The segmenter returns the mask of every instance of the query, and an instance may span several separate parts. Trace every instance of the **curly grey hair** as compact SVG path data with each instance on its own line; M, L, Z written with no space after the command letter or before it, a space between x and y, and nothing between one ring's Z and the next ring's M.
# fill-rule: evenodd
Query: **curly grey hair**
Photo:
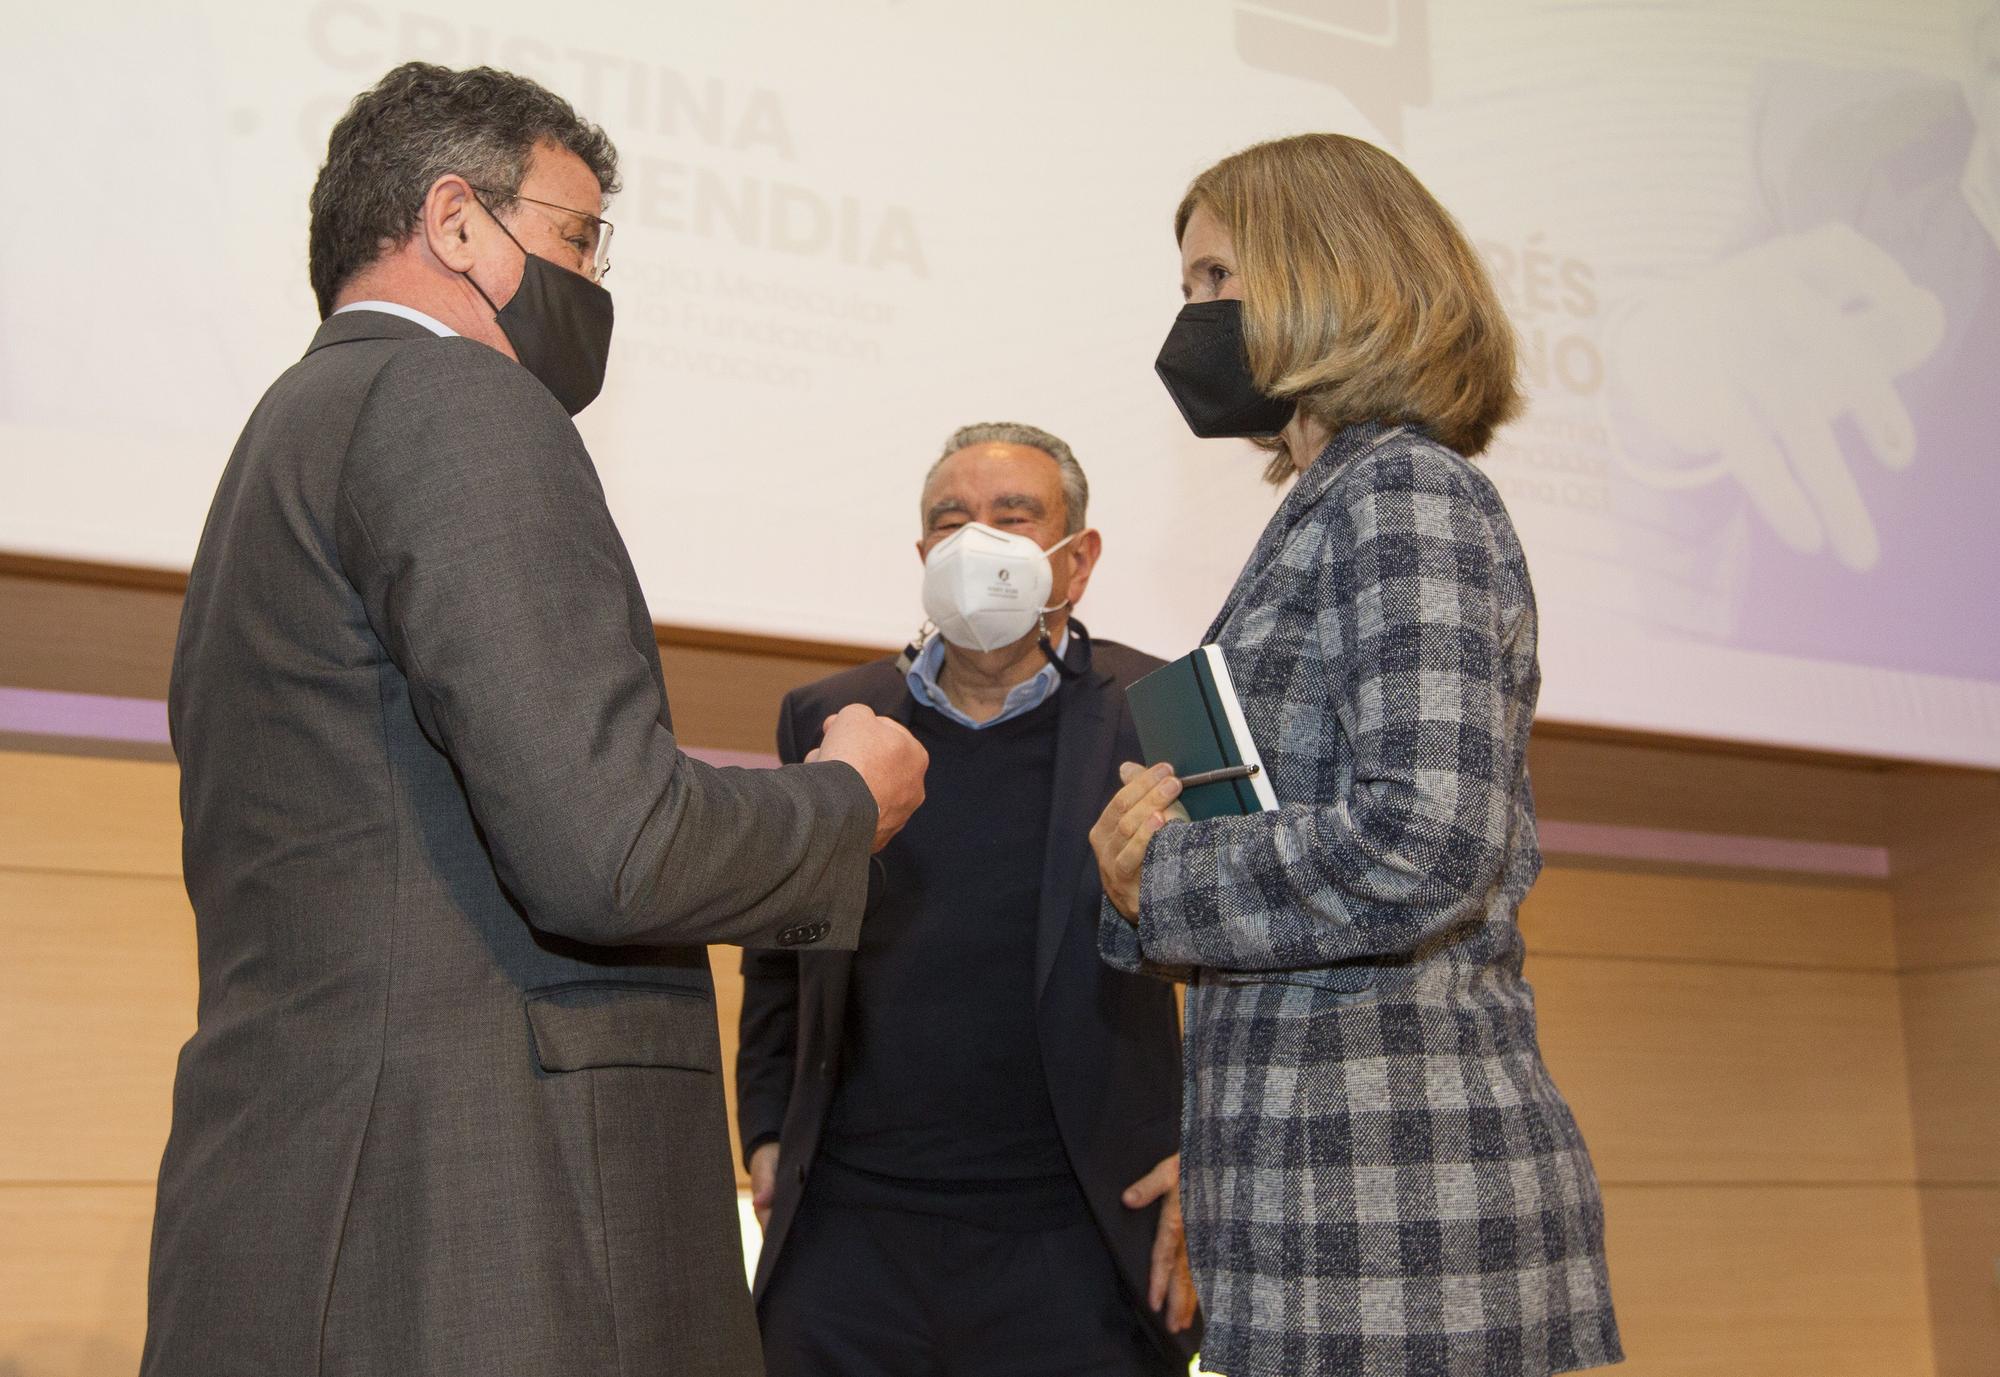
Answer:
M1085 528L1089 493L1088 481L1069 446L1060 438L1041 428L1019 422L986 422L962 426L949 436L939 457L927 471L922 490L926 491L939 468L954 454L970 446L989 443L1004 443L1036 448L1049 454L1058 466L1065 507L1065 535L1073 535ZM920 520L924 517L920 502Z

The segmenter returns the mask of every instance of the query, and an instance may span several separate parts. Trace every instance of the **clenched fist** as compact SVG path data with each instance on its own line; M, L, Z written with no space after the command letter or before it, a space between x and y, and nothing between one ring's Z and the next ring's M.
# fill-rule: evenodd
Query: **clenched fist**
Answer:
M821 744L808 756L809 760L845 762L861 774L875 801L879 812L872 850L880 851L898 832L924 799L924 780L929 755L903 725L876 714L863 704L851 704L826 720Z

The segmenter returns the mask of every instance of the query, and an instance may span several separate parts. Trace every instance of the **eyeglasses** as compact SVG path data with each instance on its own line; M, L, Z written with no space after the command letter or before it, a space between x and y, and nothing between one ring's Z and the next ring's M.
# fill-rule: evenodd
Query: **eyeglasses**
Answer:
M610 248L614 227L612 223L596 215L569 207L511 193L473 185L472 190L482 195L527 203L580 218L590 227L588 235L567 236L566 241L590 262L589 277L593 283L601 282L610 270ZM493 214L492 207L482 203Z

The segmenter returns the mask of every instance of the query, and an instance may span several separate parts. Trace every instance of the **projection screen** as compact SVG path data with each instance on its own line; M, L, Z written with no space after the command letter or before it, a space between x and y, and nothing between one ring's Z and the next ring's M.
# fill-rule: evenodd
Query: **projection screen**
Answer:
M917 485L950 430L972 420L1023 419L1065 436L1088 471L1107 553L1081 613L1095 633L1171 656L1194 644L1277 501L1247 444L1192 440L1150 368L1179 300L1171 212L1192 173L1245 143L1308 129L1355 133L1395 150L1460 218L1490 266L1519 330L1531 407L1484 458L1526 541L1542 610L1543 716L1562 721L2000 767L2000 556L1991 532L2000 486L2000 7L1987 0L1692 0L1669 6L1627 0L1126 0L1122 3L799 0L586 5L156 0L38 7L9 19L0 104L16 132L0 256L0 549L185 568L233 437L267 383L301 353L317 321L304 273L306 197L332 121L350 97L404 58L503 65L541 79L609 129L624 159L611 287L619 314L607 392L580 420L658 620L793 636L899 645L918 623Z

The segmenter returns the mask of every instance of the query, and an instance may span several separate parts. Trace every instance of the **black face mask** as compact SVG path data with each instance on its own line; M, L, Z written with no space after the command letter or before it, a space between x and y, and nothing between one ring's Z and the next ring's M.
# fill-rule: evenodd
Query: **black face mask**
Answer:
M1259 391L1253 378L1242 328L1241 300L1216 300L1185 305L1175 320L1156 362L1156 370L1195 436L1204 438L1265 437L1279 433L1294 415L1296 402L1268 396Z
M572 417L598 396L604 381L613 326L613 305L610 293L600 285L527 251L496 216L495 221L526 257L520 286L505 307L494 307L490 297L466 274L480 295L495 312L495 320L514 349L520 363L544 385Z

